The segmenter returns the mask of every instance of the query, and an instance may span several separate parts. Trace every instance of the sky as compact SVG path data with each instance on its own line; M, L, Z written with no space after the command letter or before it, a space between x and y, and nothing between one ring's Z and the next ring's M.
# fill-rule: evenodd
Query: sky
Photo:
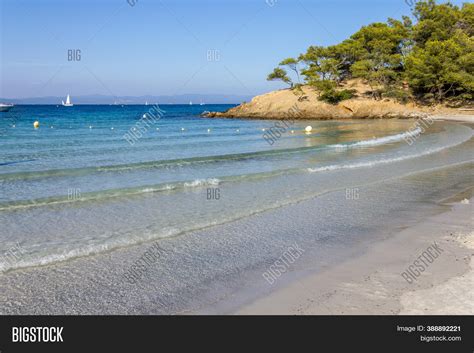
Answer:
M329 45L341 42L364 25L410 14L410 6L403 0L239 0L81 0L0 0L1 22L0 97L11 98L98 94L118 96L201 94L220 94L255 95L284 87L279 82L266 82L266 77L283 58L299 56L309 45ZM463 1L451 1L459 6Z

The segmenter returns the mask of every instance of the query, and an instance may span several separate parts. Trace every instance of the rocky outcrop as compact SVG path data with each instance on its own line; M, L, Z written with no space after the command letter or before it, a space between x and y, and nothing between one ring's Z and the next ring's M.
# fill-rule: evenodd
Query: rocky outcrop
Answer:
M343 101L336 105L329 104L318 100L318 92L308 86L304 86L299 90L292 90L288 89L276 91L254 97L251 102L241 104L224 112L210 112L204 115L205 117L216 118L266 119L284 119L288 118L305 119L330 120L335 119L379 119L402 118L424 118L427 114L427 110L412 103L404 105L390 99L376 100L366 97L362 88L357 91L359 97L352 99Z

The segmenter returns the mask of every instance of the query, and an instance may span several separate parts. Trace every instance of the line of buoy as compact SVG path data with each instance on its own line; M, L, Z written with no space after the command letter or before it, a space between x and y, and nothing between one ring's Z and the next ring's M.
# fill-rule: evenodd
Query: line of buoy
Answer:
M304 131L307 133L311 133L313 129L312 126L306 126ZM40 124L39 121L35 121L33 124L34 128L39 128ZM209 127L207 130L208 134L209 133L212 131ZM182 126L181 131L185 131L187 130L183 127ZM89 125L89 129L91 129L94 127L91 125ZM236 129L235 131L240 133L240 129ZM131 130L136 131L136 129L134 126ZM296 132L293 130L291 130L291 133L293 134ZM52 129L55 127L52 125L49 127ZM15 128L16 126L17 125L12 125L12 128ZM114 130L114 126L109 129ZM265 127L264 129L263 127L262 131L266 131ZM159 129L161 128L156 128L157 131L161 130ZM69 126L69 128L72 128L72 126Z

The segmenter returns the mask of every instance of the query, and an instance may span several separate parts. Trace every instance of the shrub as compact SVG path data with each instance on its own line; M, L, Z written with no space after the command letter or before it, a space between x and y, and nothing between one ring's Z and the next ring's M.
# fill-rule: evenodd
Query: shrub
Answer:
M349 90L345 89L339 91L332 88L324 91L320 94L319 100L335 105L344 100L346 100L350 99L354 97L355 90Z

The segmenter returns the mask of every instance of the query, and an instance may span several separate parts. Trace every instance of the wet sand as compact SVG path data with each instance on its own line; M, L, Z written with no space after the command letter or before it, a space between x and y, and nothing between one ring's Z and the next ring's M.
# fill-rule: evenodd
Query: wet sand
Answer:
M474 218L473 197L468 204L459 202L451 205L452 209L421 222L372 247L363 256L353 259L321 273L308 277L238 310L237 314L474 314L474 273L473 264ZM443 251L415 280L410 278L411 284L400 275L435 241ZM469 196L470 192L461 196Z
M136 283L131 283L124 274L155 245L154 241L43 266L24 268L0 274L0 314L293 314L360 314L435 313L442 309L447 313L472 313L472 298L466 297L472 278L468 273L472 250L463 246L473 229L472 169L472 139L459 146L416 160L417 172L402 168L413 164L411 160L398 163L395 172L386 176L382 172L391 170L385 165L371 169L371 173L379 175L373 181L363 174L365 184L348 184L343 179L338 187L306 200L192 232L158 240L159 254L146 268ZM444 251L412 284L404 280L401 274L435 240ZM270 286L263 275L292 245L304 250ZM454 294L447 307L438 293L446 297L444 283L454 283L448 287ZM446 165L450 154L463 157L456 163ZM357 189L357 198L348 199L348 191ZM355 170L350 175L352 183L357 175ZM464 198L470 199L470 204L460 203Z

